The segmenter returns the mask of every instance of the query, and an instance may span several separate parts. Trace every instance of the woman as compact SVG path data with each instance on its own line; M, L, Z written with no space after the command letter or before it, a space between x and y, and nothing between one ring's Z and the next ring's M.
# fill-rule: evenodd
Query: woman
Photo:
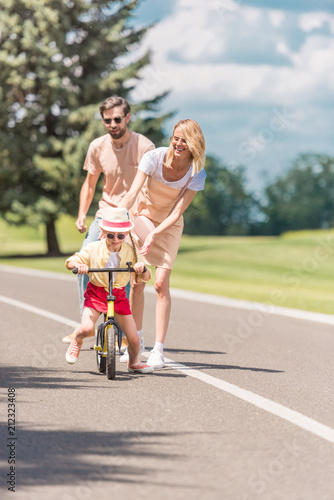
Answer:
M137 174L129 191L122 200L119 206L125 207L129 210L135 222L138 215L144 215L153 222L153 228L142 243L134 229L132 234L142 256L147 264L156 267L155 280L155 288L157 296L156 311L156 341L147 363L154 368L160 368L164 367L163 349L169 321L171 306L171 300L169 287L170 275L178 250L183 229L183 214L194 198L196 192L204 189L206 174L204 170L205 156L205 140L200 127L194 120L186 119L175 124L168 148L164 147L145 153L139 164ZM145 284L137 284L133 283L130 298L133 315L142 323L144 303L144 290ZM127 361L125 353L121 360Z

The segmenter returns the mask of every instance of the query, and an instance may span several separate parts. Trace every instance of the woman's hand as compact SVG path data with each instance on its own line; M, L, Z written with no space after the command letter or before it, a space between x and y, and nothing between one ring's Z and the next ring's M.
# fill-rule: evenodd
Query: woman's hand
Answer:
M142 247L139 248L139 253L144 256L144 255L148 254L151 248L154 241L156 235L155 235L154 231L153 231L148 234Z

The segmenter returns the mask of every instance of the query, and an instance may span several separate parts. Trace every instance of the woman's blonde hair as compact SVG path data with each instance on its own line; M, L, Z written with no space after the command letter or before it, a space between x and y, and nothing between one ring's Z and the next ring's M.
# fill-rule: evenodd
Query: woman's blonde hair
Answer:
M180 120L174 127L172 136L170 137L170 141L172 140L176 127L180 127L182 131L188 147L191 153L193 158L192 163L192 176L199 172L204 168L205 160L205 141L203 133L199 125L196 121L190 119ZM170 168L174 155L174 150L171 143L166 153L166 163Z

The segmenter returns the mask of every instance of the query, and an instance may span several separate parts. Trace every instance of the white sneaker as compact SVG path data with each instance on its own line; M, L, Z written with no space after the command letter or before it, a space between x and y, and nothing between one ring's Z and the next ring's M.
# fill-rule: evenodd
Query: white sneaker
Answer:
M164 358L162 353L158 351L153 349L147 361L147 364L152 367L155 368L163 368L165 365Z
M120 362L128 362L129 360L128 347L126 347L126 348L123 355L120 358ZM139 356L146 351L145 350L144 342L145 341L141 340L140 345L140 350L138 356Z

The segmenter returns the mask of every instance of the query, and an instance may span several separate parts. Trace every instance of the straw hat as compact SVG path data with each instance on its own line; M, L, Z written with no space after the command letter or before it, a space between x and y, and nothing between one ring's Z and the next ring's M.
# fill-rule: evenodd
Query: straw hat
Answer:
M104 230L108 231L121 232L126 232L131 230L134 226L130 219L129 213L126 208L120 208L109 207L102 209L101 214L102 218L99 222L99 226Z

